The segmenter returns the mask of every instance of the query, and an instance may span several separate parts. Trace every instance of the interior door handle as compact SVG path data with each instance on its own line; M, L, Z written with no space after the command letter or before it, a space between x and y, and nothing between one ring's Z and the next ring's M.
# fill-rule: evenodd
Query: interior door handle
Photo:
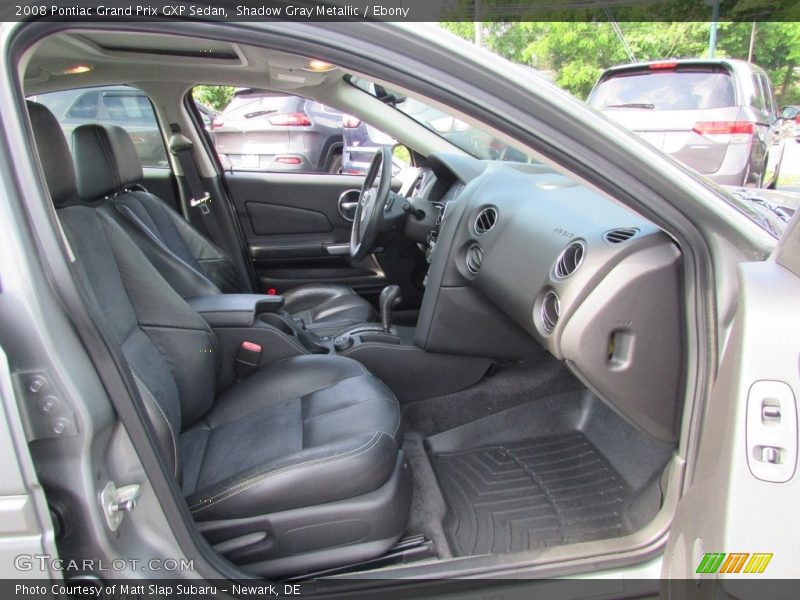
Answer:
M338 202L338 209L341 216L348 221L353 221L358 203L358 197L360 194L360 190L356 189L345 190L339 197Z

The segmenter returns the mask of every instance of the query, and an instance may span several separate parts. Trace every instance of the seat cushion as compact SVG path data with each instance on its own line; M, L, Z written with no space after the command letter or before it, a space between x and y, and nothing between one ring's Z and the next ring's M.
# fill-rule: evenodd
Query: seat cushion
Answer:
M337 356L306 355L285 359L259 371L221 395L202 422L181 434L181 452L184 463L184 492L195 519L199 521L253 516L351 498L373 491L386 482L394 469L401 437L399 405L390 390L355 361Z
M312 330L335 328L342 328L367 322L374 321L376 314L374 308L365 300L348 287L344 286L324 284L306 284L284 292L285 308L293 317L302 319L308 328Z

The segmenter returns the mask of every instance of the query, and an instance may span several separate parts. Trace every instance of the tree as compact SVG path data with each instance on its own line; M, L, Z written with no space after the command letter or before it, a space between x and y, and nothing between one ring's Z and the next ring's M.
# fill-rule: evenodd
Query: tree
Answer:
M588 22L536 22L488 23L484 25L484 43L487 48L512 60L552 73L555 82L580 98L585 98L604 69L616 64L628 62L629 58L622 43L610 23L606 21ZM708 24L683 22L667 23L632 22L618 24L637 61L662 58L694 56L703 51L708 35ZM473 31L459 24L444 24L450 30L465 37Z
M198 85L193 88L192 93L194 98L198 101L218 111L222 111L229 103L235 94L236 88L231 86L213 85Z
M756 24L753 62L766 70L775 86L778 103L782 105L800 103L800 79L797 73L797 68L800 63L800 23L792 22L763 22ZM747 60L752 30L752 23L747 22L721 23L718 45L721 55Z

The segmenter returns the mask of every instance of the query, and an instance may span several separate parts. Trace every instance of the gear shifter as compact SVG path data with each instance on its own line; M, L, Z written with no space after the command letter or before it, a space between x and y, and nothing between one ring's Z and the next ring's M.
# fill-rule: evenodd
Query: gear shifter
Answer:
M381 293L379 299L379 303L380 319L384 332L389 333L391 325L393 308L401 301L401 288L397 285L389 285L384 288Z

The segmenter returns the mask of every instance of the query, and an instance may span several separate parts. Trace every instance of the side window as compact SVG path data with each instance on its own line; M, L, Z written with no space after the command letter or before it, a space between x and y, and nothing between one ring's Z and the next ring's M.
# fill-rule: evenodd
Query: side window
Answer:
M89 93L82 94L74 103L68 111L67 116L74 119L95 119L97 116L97 108L99 97L99 92L87 92Z
M771 114L776 114L776 107L774 94L771 82L768 76L764 74L759 74L759 77L762 83L763 92L765 100L765 106L767 111Z
M392 138L333 107L311 99L285 93L266 90L234 88L227 86L201 85L193 88L192 95L195 102L216 111L209 133L224 168L236 171L365 174L374 153L382 145L396 143Z
M116 123L140 122L157 126L157 124L153 110L148 98L142 94L106 92L102 94L102 104L104 111L103 118Z
M754 74L752 78L753 81L754 95L752 99L751 104L754 108L763 113L766 109L766 108L763 90L760 78L759 76Z
M108 86L97 88L87 88L63 91L37 95L29 98L48 107L58 120L71 145L72 132L76 127L89 123L112 123L125 129L131 137L143 167L169 167L167 154L153 107L148 97L138 89L128 86Z
M223 86L196 86L193 91L194 101L219 112L211 121L210 136L223 164L232 170L245 171L318 173L338 172L341 164L342 140L341 113L332 112L317 102L287 93L256 89L240 89Z
M758 75L753 75L753 87L755 90L755 95L753 98L753 107L761 113L766 114L769 110L769 88L766 81L764 80L764 76L759 73Z

